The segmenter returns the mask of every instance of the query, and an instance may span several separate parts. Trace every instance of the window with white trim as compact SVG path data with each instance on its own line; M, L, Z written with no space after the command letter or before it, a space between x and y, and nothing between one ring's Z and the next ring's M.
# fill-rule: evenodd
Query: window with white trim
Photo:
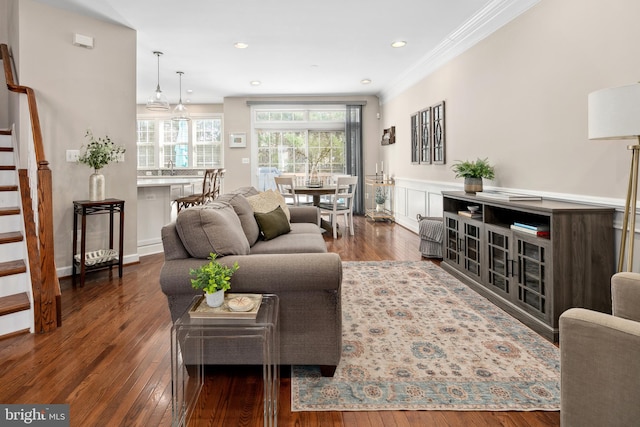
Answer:
M138 117L137 126L137 165L138 169L161 168L168 168L172 166L176 168L213 168L222 167L223 160L222 127L223 123L222 115L215 114L198 117L192 116L192 120L187 122L176 122L163 118L156 118Z
M345 174L346 170L346 162L345 125L346 111L344 106L324 106L299 106L288 108L281 106L268 107L262 106L253 108L253 130L257 143L257 158L255 175L258 179L257 187L261 190L272 188L272 177L281 173L307 176L314 167L319 175Z

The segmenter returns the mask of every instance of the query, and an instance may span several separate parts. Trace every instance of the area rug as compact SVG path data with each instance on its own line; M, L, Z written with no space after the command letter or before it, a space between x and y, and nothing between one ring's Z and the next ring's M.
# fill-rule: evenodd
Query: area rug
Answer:
M433 263L424 261L407 262L384 261L380 262L344 262L342 291L343 327L343 355L333 378L321 377L318 367L293 366L291 379L292 411L469 410L506 411L559 410L560 396L559 378L560 374L559 351L555 346L497 307Z

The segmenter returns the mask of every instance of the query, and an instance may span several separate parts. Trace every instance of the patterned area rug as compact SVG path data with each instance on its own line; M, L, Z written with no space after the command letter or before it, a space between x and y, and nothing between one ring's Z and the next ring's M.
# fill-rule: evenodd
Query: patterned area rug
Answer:
M293 411L446 410L486 410L490 411L559 410L560 397L559 374L559 350L554 346L437 266L429 262L345 262L342 288L343 308L343 356L333 378L320 377L319 368L294 365L291 379Z

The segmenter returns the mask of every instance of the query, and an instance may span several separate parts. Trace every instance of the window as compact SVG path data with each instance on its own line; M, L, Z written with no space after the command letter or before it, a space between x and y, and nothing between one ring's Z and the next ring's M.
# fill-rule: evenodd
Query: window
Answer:
M263 107L254 109L253 131L257 139L257 172L254 176L258 179L257 187L261 190L273 187L272 176L284 173L306 177L314 167L320 176L327 176L335 174L344 174L346 170L345 147L345 122L346 112L344 106L328 107L324 106L318 108L306 107L286 109L282 108L270 109Z
M221 167L223 162L222 129L222 115L207 115L207 117L196 118L192 116L192 120L188 122L175 122L167 119L139 117L137 123L137 164L139 169L154 168L167 168L172 166L176 168L208 168Z
M138 168L152 168L156 166L155 161L156 122L153 120L137 120L137 150Z

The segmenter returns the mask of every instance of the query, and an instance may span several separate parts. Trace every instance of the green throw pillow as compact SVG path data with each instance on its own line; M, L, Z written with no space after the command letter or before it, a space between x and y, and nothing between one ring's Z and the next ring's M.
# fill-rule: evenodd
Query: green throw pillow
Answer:
M266 213L254 213L256 220L265 240L270 240L279 236L290 232L290 224L284 212L280 206L279 206L270 212Z

